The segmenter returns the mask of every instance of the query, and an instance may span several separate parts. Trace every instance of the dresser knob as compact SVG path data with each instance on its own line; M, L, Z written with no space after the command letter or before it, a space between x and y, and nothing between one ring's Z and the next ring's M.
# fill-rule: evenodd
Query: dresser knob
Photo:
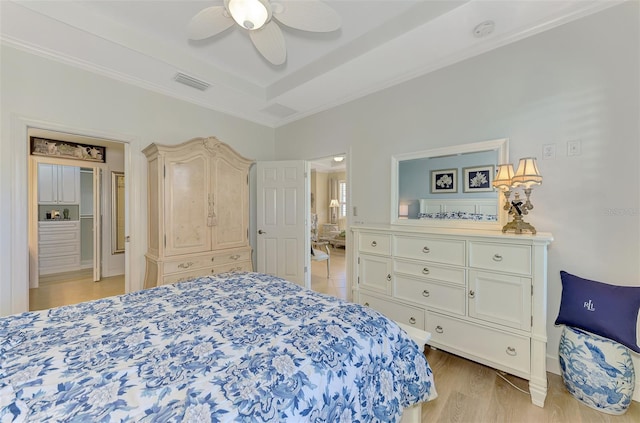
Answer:
M388 280L386 281L391 281L391 276L389 273L386 278Z
M475 298L475 291L471 290L469 292L469 298Z
M429 253L430 251L430 250L426 245L424 248L423 246L422 252L425 253Z
M214 262L215 261L215 257L212 257L211 260L211 262Z
M430 296L430 292L427 290L423 290L422 294L424 297L428 297Z
M241 257L239 256L241 255L236 255L238 254L230 256L230 259L235 260L236 260Z
M372 247L376 247L377 246L377 242L376 241L372 241L371 244Z
M425 267L424 269L423 267L422 273L426 275L427 275L431 272L430 271L429 269Z
M370 306L368 302L365 302L364 305L368 307Z
M512 347L508 346L506 349L506 353L511 356L516 356L517 354L516 349Z
M502 256L498 254L494 254L493 258L492 259L497 262L499 262L503 260L503 257Z
M435 331L440 334L441 334L445 331L443 329L439 324L437 327L436 325Z
M413 317L412 316L409 320L409 323L413 325L414 324L416 323L416 319Z

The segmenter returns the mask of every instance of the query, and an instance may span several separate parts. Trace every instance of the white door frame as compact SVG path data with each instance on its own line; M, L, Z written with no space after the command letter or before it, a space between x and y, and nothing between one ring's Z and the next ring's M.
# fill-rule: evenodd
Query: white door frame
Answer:
M102 234L103 236L102 225L102 199L104 194L103 179L104 168L95 166L93 174L93 223L92 227L93 235L92 239L93 243L92 247L93 253L93 281L97 282L101 280L102 270ZM113 218L112 216L111 222L113 222Z
M9 242L10 250L6 252L2 263L5 267L6 275L9 279L9 309L0 309L1 315L25 312L29 310L29 208L28 194L29 172L29 141L28 130L32 128L105 139L110 141L124 143L125 174L132 176L125 179L125 189L127 201L125 208L125 234L129 234L130 228L138 228L126 244L125 253L125 292L132 290L131 275L142 280L140 264L130 258L144 255L143 251L146 246L143 237L145 233L143 219L138 215L131 215L130 210L146 210L146 197L144 198L145 204L141 206L137 193L141 189L135 179L145 180L138 173L144 173L144 167L137 172L132 165L132 146L141 151L140 140L130 135L73 127L16 115L12 115L10 124L11 138L5 151L13 158L12 162L13 168L8 171L12 177L13 181L11 198L14 205L10 211L11 238ZM132 288L141 289L141 283L137 283ZM134 203L139 208L133 208Z

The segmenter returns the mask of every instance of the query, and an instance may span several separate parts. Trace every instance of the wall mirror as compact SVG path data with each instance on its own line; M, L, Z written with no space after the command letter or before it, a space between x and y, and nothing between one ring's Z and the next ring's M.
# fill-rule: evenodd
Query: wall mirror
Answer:
M461 228L486 229L501 229L507 218L506 212L502 209L502 199L499 192L491 186L498 164L508 163L508 138L446 147L423 151L392 156L391 207L391 224L398 224Z
M112 209L111 216L112 238L112 254L124 253L125 249L125 177L123 172L112 172Z

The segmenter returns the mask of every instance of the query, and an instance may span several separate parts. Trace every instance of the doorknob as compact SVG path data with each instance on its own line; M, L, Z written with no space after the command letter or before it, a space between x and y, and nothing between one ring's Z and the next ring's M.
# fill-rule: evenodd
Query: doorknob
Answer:
M260 229L258 232L258 234L266 234L266 232Z

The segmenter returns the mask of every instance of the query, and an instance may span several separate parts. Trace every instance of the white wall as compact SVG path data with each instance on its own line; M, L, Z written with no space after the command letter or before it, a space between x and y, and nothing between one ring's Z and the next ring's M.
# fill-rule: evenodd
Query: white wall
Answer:
M26 310L28 305L27 182L27 127L30 126L128 142L130 152L125 157L129 186L130 236L129 253L131 272L130 289L134 290L140 288L144 273L144 254L146 250L146 160L141 150L152 142L173 144L200 136L216 136L236 149L240 154L253 159L268 160L274 158L274 130L272 129L128 85L120 82L2 45L0 67L0 138L0 213L5 223L0 226L0 297L0 316Z
M628 2L622 5L480 56L291 124L276 130L276 153L281 159L322 157L336 151L349 151L352 206L358 206L358 217L349 219L369 223L390 223L390 207L381 206L381 194L390 190L390 159L392 155L445 146L506 137L510 139L510 158L515 164L520 157L536 156L545 181L533 191L532 200L535 206L528 219L539 231L552 232L556 240L549 249L548 295L548 355L551 369L556 364L560 330L552 325L558 313L561 292L560 269L585 277L619 285L640 285L640 194L639 147L640 45L638 2ZM568 157L566 151L569 140L581 140L582 155ZM558 152L555 160L541 160L543 147L554 143Z

